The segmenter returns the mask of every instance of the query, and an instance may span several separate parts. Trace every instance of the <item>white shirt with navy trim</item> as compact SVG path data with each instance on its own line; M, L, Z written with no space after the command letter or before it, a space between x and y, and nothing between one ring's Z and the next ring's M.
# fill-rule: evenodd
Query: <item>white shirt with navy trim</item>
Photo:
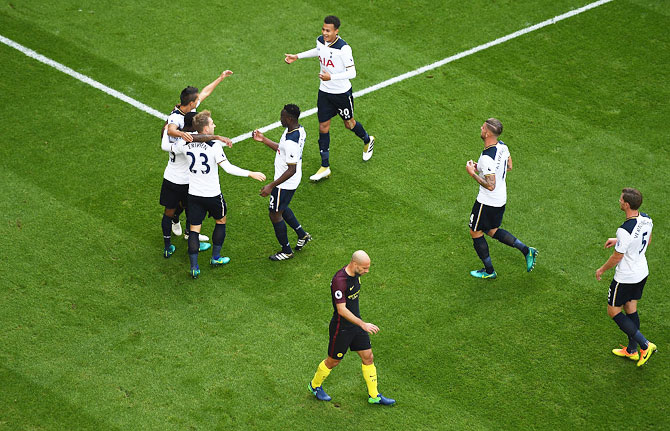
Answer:
M509 148L505 145L503 141L498 141L497 144L487 148L482 152L477 163L477 170L483 176L495 174L495 188L491 191L480 185L477 201L485 205L496 207L501 207L506 204L506 180L507 162L510 156Z
M302 175L302 154L306 138L306 133L303 127L299 126L300 127L289 132L288 128L284 130L280 140L278 149L276 153L274 164L275 164L275 170L274 181L282 175L288 170L288 164L296 164L296 173L277 187L281 189L294 190L299 186Z
M219 164L227 160L220 141L216 140L207 142L183 142L181 145L173 146L175 153L180 153L185 154L189 165L187 168L189 176L189 194L194 196L205 197L211 197L218 196L221 192L218 170Z
M646 214L640 213L637 217L633 217L626 220L617 230L616 236L617 242L615 246L616 251L623 254L623 258L616 267L614 278L615 281L628 284L637 283L643 280L649 273L646 257L647 244L651 236L653 225L652 219Z
M316 47L320 63L321 72L328 72L331 76L331 80L325 81L320 81L320 85L319 89L324 92L332 94L340 94L345 93L351 89L351 83L349 79L332 79L333 75L344 73L353 69L353 75L351 78L355 77L355 72L354 61L351 47L342 39L338 36L335 41L329 44L325 42L323 36L319 36L316 41Z

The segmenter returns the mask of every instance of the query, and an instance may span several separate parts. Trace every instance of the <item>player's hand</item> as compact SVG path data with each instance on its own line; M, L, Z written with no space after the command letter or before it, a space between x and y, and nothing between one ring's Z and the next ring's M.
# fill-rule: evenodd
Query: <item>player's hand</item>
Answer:
M257 141L262 142L263 142L264 136L259 130L254 130L252 133L252 138Z
M221 79L224 79L234 74L233 73L231 70L226 70L222 72L220 76Z
M218 135L217 136L217 140L219 140L223 142L227 147L232 148L233 144L232 140L229 138Z
M475 163L472 161L474 160L470 160L466 162L466 169L467 171L470 176L474 176L476 172Z
M379 329L377 326L371 323L363 322L362 326L360 327L368 333L374 334L378 333Z
M249 177L255 179L259 181L264 181L266 180L266 176L261 172L250 172Z
M265 197L271 194L273 187L270 186L270 183L262 188L260 192L260 196Z
M193 140L193 136L192 138L191 134L181 131L179 131L179 135L183 140L187 142L192 142Z
M290 64L295 61L298 60L298 56L294 54L285 54L285 59L284 61L288 64Z
M604 271L601 267L596 270L595 275L597 280L600 281L602 276L604 272Z
M604 245L604 248L609 248L617 244L617 239L615 238L608 238Z
M327 81L331 80L331 77L329 73L325 71L321 73L319 73L319 78L323 81Z

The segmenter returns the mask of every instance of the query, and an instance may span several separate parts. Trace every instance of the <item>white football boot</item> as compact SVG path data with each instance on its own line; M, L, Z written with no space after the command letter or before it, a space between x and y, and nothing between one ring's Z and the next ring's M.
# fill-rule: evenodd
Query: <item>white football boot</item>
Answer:
M328 178L331 174L331 171L329 167L323 167L323 166L319 168L319 169L315 174L309 177L310 181L318 181L324 178Z
M375 140L374 136L369 136L370 140L368 144L365 144L362 157L364 162L365 161L369 161L373 154L373 148Z

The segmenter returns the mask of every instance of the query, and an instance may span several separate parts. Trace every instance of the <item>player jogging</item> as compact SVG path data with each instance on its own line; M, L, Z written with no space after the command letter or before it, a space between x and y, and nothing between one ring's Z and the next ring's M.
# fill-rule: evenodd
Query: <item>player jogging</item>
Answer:
M201 92L195 87L189 86L182 90L180 97L180 103L176 106L168 117L166 124L169 143L168 145L176 143L176 139L180 138L188 142L192 142L192 136L184 131L184 116L189 112L195 112L197 107L206 99L223 80L234 73L229 70L225 70L212 82L205 87ZM179 216L186 207L185 201L183 204L173 209L171 217L172 221L172 231L175 235L180 236L182 232ZM200 234L199 241L209 241L208 237ZM188 239L188 228L189 224L187 219L186 228L185 239ZM232 141L227 138L223 141L232 146ZM171 160L176 156L171 152L170 157Z
M641 298L649 273L646 257L646 251L651 241L653 221L647 214L638 211L642 203L642 194L635 188L624 188L619 199L620 209L625 212L626 221L617 229L616 238L608 238L603 247L608 248L614 246L614 251L605 264L596 270L596 278L600 281L604 272L616 266L615 274L609 288L607 306L608 314L628 337L628 346L611 350L615 355L628 358L637 362L638 367L646 363L658 347L647 339L639 332L640 324L639 316L637 312L637 303ZM641 346L638 354L637 344Z
M507 195L506 190L506 172L512 169L512 159L508 147L498 139L503 129L502 123L494 118L488 118L481 127L481 138L484 142L484 148L476 164L470 159L466 164L467 173L479 183L479 193L471 213L469 222L470 232L475 249L485 268L469 272L473 277L495 279L497 275L493 267L487 242L484 236L484 232L502 243L520 250L525 256L527 272L531 272L535 265L538 252L535 248L527 246L507 231L500 228L505 208Z
M322 384L333 368L339 364L348 349L357 352L362 361L362 373L368 389L368 402L372 404L391 405L396 401L383 396L377 389L377 373L374 363L369 334L376 334L380 330L376 325L363 321L360 316L359 305L360 277L369 271L371 262L369 257L365 251L359 250L353 253L350 262L333 276L331 283L331 293L334 312L330 324L329 332L330 338L327 357L319 364L312 381L308 383L308 390L320 401L330 401L331 397L322 389Z
M279 261L293 258L293 251L288 240L286 222L292 227L298 236L296 251L300 250L312 239L311 235L304 230L292 211L289 207L290 202L301 180L302 174L302 155L306 136L304 128L298 122L300 111L299 107L293 104L286 104L282 110L280 116L281 124L285 129L278 144L263 135L259 130L255 130L252 135L253 139L263 143L276 152L274 181L264 186L259 193L264 197L270 195L269 210L269 216L274 228L276 237L282 249L268 258L274 261Z
M189 180L188 199L189 219L191 232L200 233L202 222L208 214L215 219L215 226L212 236L212 256L210 263L216 266L228 263L230 259L220 255L226 232L226 218L227 210L226 203L221 193L217 164L228 173L237 176L250 177L259 181L264 181L266 176L259 172L252 172L233 165L226 158L220 141L213 140L204 143L192 142L186 142L173 146L173 151L185 154L189 161ZM213 134L216 127L209 111L202 111L194 117L193 124L198 133ZM196 279L200 273L198 262L198 239L196 235L190 235L188 241L188 248L191 276Z
M363 154L363 161L371 159L375 140L374 136L369 136L362 124L354 119L354 100L350 79L357 77L351 48L339 35L340 21L338 17L330 15L325 17L320 36L316 39L316 48L296 54L285 54L285 62L289 64L299 59L318 57L320 62L320 84L317 102L317 113L319 124L319 144L321 159L321 166L317 172L310 177L310 181L318 181L331 175L331 171L329 167L330 125L331 119L338 114L343 120L346 128L353 131L364 143Z

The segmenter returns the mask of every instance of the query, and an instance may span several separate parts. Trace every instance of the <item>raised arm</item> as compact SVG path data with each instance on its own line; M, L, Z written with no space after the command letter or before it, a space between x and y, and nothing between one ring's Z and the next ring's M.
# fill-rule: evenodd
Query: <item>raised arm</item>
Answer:
M254 130L252 133L252 138L257 141L263 143L276 152L277 151L279 147L278 143L275 142L264 136L260 130Z
M204 88L200 93L198 98L200 102L204 101L213 91L217 87L221 81L227 77L232 76L233 72L229 70L226 70L221 73L221 75L211 83Z

